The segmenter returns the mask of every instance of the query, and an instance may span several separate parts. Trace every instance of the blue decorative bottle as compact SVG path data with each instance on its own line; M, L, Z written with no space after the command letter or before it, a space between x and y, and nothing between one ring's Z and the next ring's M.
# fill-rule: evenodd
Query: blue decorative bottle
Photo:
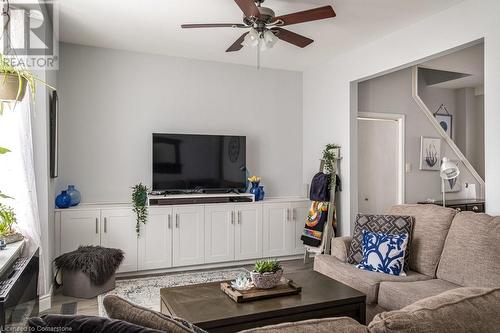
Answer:
M81 200L81 193L76 189L74 185L69 185L67 190L67 194L71 197L71 206L75 206L79 204Z
M252 186L249 192L250 193L254 195L255 199L255 201L259 201L260 192L259 183L260 182L251 182Z
M67 191L62 191L56 198L55 205L56 203L56 207L61 208L69 208L71 205L71 198L68 194Z
M265 193L264 188L264 186L259 186L259 196L258 201L260 201L264 200Z

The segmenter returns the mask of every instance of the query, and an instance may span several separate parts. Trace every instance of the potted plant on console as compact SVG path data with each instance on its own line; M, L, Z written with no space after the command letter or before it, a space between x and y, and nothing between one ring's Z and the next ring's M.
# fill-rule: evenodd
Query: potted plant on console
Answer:
M260 260L256 262L254 269L250 274L251 275L251 279L256 288L261 289L269 289L273 288L279 284L281 280L283 274L283 270L279 262L276 260L266 259L268 260Z
M140 235L140 224L146 224L148 215L147 203L148 197L148 192L149 190L147 186L140 183L132 187L133 193L132 191L133 210L137 217L136 230L138 238Z

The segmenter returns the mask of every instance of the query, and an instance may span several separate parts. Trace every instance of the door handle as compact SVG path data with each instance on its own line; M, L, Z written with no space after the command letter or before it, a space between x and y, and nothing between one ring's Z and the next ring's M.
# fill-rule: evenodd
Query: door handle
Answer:
M96 224L95 222L95 229L97 235L99 232L99 220L97 217L95 220Z
M105 216L104 221L104 232L107 233L107 219Z
M179 228L179 214L176 214L176 228Z
M172 217L170 213L168 216L168 229L171 229L171 221Z

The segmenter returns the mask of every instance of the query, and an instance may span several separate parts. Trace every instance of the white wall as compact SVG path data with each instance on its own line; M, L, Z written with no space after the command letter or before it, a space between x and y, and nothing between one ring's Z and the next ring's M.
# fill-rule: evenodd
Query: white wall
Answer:
M58 181L58 190L73 183L82 191L82 202L130 202L130 187L138 182L151 183L151 133L156 132L247 135L247 165L252 173L262 176L267 196L289 196L302 195L302 74L298 72L258 69L251 67L135 53L67 44L61 44L59 81L60 91L60 175Z
M357 180L356 151L350 148L357 146L356 119L357 104L351 93L352 82L418 63L429 57L485 37L485 167L487 211L492 214L500 214L500 166L500 156L497 152L500 145L500 134L497 127L500 122L500 96L497 92L500 88L500 21L497 16L500 11L500 2L496 0L485 0L479 1L469 0L355 50L337 57L327 63L314 67L304 73L304 161L304 181L309 182L317 167L317 160L320 156L322 147L329 142L335 142L343 146L344 157L341 168L344 185L339 208L341 212L340 231L344 234L349 234L352 220L357 210Z

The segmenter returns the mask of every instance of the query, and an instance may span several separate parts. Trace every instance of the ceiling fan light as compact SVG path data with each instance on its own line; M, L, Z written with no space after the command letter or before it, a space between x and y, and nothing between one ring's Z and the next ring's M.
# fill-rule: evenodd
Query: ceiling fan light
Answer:
M278 39L278 38L272 31L268 30L264 32L264 40L267 47L267 48L271 48L277 43Z
M258 45L259 43L259 37L260 39L259 33L256 29L252 28L251 28L249 32L245 37L242 45L254 47Z

